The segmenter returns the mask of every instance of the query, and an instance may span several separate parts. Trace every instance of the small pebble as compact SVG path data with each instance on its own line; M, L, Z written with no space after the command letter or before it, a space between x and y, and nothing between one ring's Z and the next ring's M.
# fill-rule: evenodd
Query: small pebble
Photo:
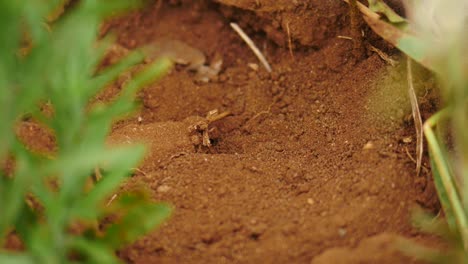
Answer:
M343 228L339 228L338 231L338 233L340 237L344 237L346 235L347 231L347 230Z
M374 145L372 141L370 141L366 143L363 148L365 150L369 150L374 148Z
M157 192L164 193L168 192L168 191L172 188L166 185L162 185L157 188Z
M255 63L248 63L248 67L255 71L258 71L259 67L259 65Z
M407 137L406 137L402 139L403 143L409 144L410 143L413 141L411 136Z

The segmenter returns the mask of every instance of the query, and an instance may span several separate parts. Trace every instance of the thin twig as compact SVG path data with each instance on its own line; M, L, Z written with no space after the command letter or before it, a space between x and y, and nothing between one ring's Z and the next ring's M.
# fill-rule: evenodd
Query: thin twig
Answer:
M417 164L417 162L409 152L409 151L407 147L405 147L405 151L410 160L415 164ZM421 166L421 171L422 169L425 173L429 173L429 169L426 166L422 165Z
M291 58L294 60L295 58L293 52L292 43L292 39L290 31L289 22L287 22L286 25L287 32L288 38L288 46Z
M348 36L346 36L338 35L337 38L349 40L353 40L353 38Z
M216 110L214 110L209 112L206 118L209 124L210 123L211 123L222 119L230 115L231 115L231 113L230 111L226 111L218 114L218 111ZM209 114L211 113L214 113L214 115Z
M412 109L412 113L414 121L416 132L416 140L417 138L416 147L416 159L417 163L416 168L417 177L420 173L422 161L423 149L423 127L422 120L416 95L413 83L413 79L411 61L410 57L407 57L407 69L408 87L408 91L410 99Z
M95 184L96 183L99 182L102 178L102 176L99 166L96 166L94 170L93 180Z
M371 45L370 46L370 50L374 51L380 58L389 64L394 67L397 65L397 61L393 60L390 56L381 50Z
M270 112L270 108L269 106L268 110L266 110L256 113L253 117L249 119L246 123L248 123L253 120L257 118L262 115L267 114L271 113Z
M133 170L140 173L144 176L148 176L147 175L145 172L138 168L130 168Z
M405 151L410 160L414 163L417 164L417 162L409 152L408 148L406 147L405 146Z
M106 206L108 206L114 201L117 196L117 194L114 194L107 203Z
M230 25L233 28L252 50L260 61L264 66L268 72L272 71L271 67L268 62L264 56L257 47L249 36L239 27L237 23L232 22Z

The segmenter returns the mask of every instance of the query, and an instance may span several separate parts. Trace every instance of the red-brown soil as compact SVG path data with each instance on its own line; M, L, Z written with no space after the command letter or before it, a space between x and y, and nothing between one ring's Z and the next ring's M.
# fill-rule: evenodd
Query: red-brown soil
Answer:
M123 188L128 189L143 185L149 187L155 200L169 202L176 208L171 218L161 227L118 253L127 263L417 263L414 259L401 255L392 243L399 235L427 244L433 244L434 239L419 233L410 223L411 210L417 205L437 213L438 207L427 164L418 178L415 174L415 165L409 156L414 156L415 141L403 66L391 67L375 52L368 50L363 59L358 61L352 56L353 41L340 36L350 36L348 9L341 1L268 1L246 1L218 1L232 6L202 1L170 1L159 6L157 2L145 9L107 23L103 31L115 33L121 46L132 49L162 37L177 39L203 51L209 60L219 53L224 59L223 70L216 81L205 84L194 82L194 74L178 66L161 80L142 90L139 95L142 106L138 114L116 125L109 139L110 143L145 142L149 149L148 154L136 173ZM198 144L189 128L213 109L232 112L229 116L210 124L211 148ZM228 24L232 21L238 22L254 40L272 65L273 73L267 73L250 50ZM420 82L422 112L427 113L433 110L430 83ZM368 29L364 29L366 43L397 57L396 52L372 34ZM98 99L105 100L119 89L111 88ZM248 67L249 62L258 64L258 71ZM291 55L289 49L289 37L294 49Z

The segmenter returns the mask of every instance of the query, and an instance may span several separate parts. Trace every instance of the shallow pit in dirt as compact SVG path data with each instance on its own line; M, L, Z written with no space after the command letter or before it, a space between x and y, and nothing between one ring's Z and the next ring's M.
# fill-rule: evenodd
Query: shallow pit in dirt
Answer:
M357 61L352 56L353 42L346 38L349 34L347 6L340 2L306 1L290 6L288 1L263 1L263 6L256 6L256 1L239 1L236 7L203 1L157 1L154 5L123 18L108 22L103 31L116 33L121 47L133 49L161 38L176 39L202 51L209 61L220 55L223 59L222 71L215 80L205 84L194 81L195 74L179 65L160 81L144 89L139 95L142 107L137 115L115 126L109 140L113 144L144 142L149 148L148 154L136 174L121 188L129 189L144 185L149 187L155 200L171 202L175 209L173 216L160 228L119 252L119 256L129 263L411 263L416 261L399 253L393 246L399 235L430 245L434 239L419 233L409 224L411 209L417 205L437 212L437 202L426 163L421 176L415 177L415 165L409 156L414 156L415 142L402 66L391 67L376 53L368 50L363 60ZM255 41L272 65L273 73L267 73L253 54L229 26L230 21L237 21ZM215 109L220 112L229 111L230 115L208 124L208 129L194 131L193 126L205 120L207 113ZM420 87L423 112L431 112L434 106L430 96L431 83L421 82ZM394 55L395 51L366 31L368 43ZM105 100L119 87L113 87L99 99ZM209 131L210 146L203 144L204 133Z

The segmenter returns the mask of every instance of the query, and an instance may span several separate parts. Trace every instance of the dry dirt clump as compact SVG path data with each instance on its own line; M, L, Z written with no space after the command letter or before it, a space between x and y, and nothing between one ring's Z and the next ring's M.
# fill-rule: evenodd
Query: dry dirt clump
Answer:
M227 18L238 20L241 27L251 28L257 31L264 31L270 39L280 46L285 47L289 46L289 38L291 38L293 44L318 48L323 47L328 39L332 37L336 37L338 32L346 26L346 17L348 13L347 7L338 1L308 0L297 1L283 0L243 0L239 1L233 0L215 0L224 5L221 10Z
M115 130L107 141L109 145L135 144L139 143L145 145L148 150L147 157L138 170L140 172L161 168L172 161L172 160L181 156L203 151L212 146L212 141L217 141L217 128L212 124L224 118L230 114L229 112L218 113L218 110L212 110L207 113L206 117L192 116L185 119L179 122L159 122L144 124L139 123L135 124L131 123Z

